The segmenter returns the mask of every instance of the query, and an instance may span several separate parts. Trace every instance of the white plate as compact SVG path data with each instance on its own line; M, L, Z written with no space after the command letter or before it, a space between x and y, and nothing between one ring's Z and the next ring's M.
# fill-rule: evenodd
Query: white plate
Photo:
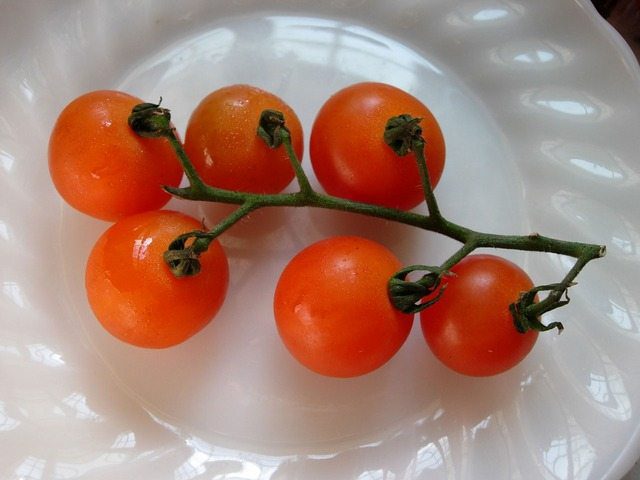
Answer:
M585 0L406 0L263 1L191 2L3 2L0 6L0 316L0 477L7 479L178 479L618 479L640 454L640 216L636 207L640 196L640 78L638 66L626 47ZM83 291L83 266L90 247L108 224L83 217L62 203L49 181L46 159L48 133L60 109L76 95L98 88L121 88L153 102L162 96L182 133L191 109L211 90L230 83L251 83L281 95L298 111L308 133L315 113L331 92L362 79L392 83L424 99L441 122L448 146L447 169L437 192L444 215L469 226L504 233L539 232L563 238L608 244L609 255L584 269L570 305L547 318L565 322L565 333L543 335L530 356L511 372L489 379L465 378L440 367L424 345L417 324L401 352L381 370L356 380L323 379L297 365L282 347L272 322L271 297L279 271L296 251L315 240L336 233L360 233L387 244L407 263L437 263L446 257L455 244L433 234L336 213L300 210L258 212L222 237L231 261L231 292L217 319L204 331L178 348L150 352L121 344L105 333L91 316ZM511 252L506 255L524 265L538 283L557 281L571 264L553 255ZM170 206L212 219L221 213L215 207L174 201Z

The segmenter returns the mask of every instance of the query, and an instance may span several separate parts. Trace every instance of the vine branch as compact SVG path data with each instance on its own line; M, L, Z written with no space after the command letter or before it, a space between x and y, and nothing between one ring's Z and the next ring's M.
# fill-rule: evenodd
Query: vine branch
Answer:
M391 118L384 132L384 141L401 157L412 153L418 166L428 212L423 214L349 200L317 192L312 187L292 147L291 137L282 112L271 110L263 111L256 132L270 148L284 148L290 160L299 188L296 193L260 194L222 189L208 185L201 178L185 152L170 122L170 112L156 104L145 103L134 107L128 122L132 129L141 136L166 138L174 150L185 172L189 185L182 188L164 186L167 192L181 199L234 204L240 206L209 231L193 231L178 237L165 254L165 260L176 276L197 274L200 268L198 257L217 237L249 213L262 207L311 207L343 211L385 219L445 235L462 243L461 247L439 266L414 265L404 268L389 280L389 295L395 307L407 313L419 311L434 303L443 293L442 279L455 264L478 248L506 249L554 253L575 258L576 263L559 283L535 287L522 295L510 307L516 327L521 333L530 330L544 331L555 328L561 331L563 327L558 321L545 326L540 320L541 315L569 303L568 289L575 284L575 278L589 261L605 256L605 246L551 238L535 233L527 235L503 235L476 231L450 221L441 214L430 180L424 152L425 143L419 119L404 114ZM417 281L407 280L408 274L420 271L427 272ZM548 292L545 298L537 302L535 297L541 292Z

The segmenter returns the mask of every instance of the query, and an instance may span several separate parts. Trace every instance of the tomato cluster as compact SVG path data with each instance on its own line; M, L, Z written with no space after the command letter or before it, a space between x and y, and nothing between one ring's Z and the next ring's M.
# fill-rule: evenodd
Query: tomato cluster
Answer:
M162 209L170 197L162 188L179 186L183 170L167 139L141 138L126 123L133 107L143 101L119 91L95 91L77 98L62 111L52 131L49 147L49 166L52 180L60 195L72 206L84 213L113 223L97 241L87 261L85 283L89 303L99 322L115 337L140 347L163 348L181 343L206 326L222 306L227 290L229 274L226 253L216 239L200 257L201 271L196 276L175 277L162 256L177 236L202 228L198 221L181 213ZM388 281L403 265L388 248L362 237L332 237L305 248L286 266L275 288L274 313L278 331L288 351L307 368L327 376L350 377L370 373L390 360L407 339L415 316L395 309L388 293ZM413 159L399 158L381 138L388 118L406 113L420 119L431 187L439 182L445 163L445 142L436 118L418 99L393 86L370 82L353 85L334 94L321 108L312 127L310 143L311 166L324 190L332 196L407 211L425 200L420 173ZM470 375L491 375L510 369L531 350L537 334L517 332L508 307L533 284L518 266L492 255L472 255L459 262L443 280L446 289L435 305L421 312L421 326L427 343L442 362L458 372ZM222 189L259 194L280 193L296 176L291 160L283 149L269 148L256 133L259 117L266 108L283 112L296 157L303 158L303 131L297 115L281 98L249 85L235 85L215 91L202 100L189 118L183 147L204 183Z

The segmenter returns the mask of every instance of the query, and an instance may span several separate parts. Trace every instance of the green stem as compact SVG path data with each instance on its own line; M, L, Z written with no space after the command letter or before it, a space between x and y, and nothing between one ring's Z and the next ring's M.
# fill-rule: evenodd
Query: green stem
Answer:
M346 199L320 193L312 189L304 173L296 173L301 189L298 193L259 194L221 189L204 184L194 189L194 185L184 188L164 187L168 192L182 199L242 205L251 205L246 209L239 209L232 213L234 220L229 226L237 221L236 217L264 207L309 207L343 211L384 219L445 235L462 243L463 247L442 266L449 268L476 248L488 248L548 252L584 259L575 267L580 269L590 260L604 255L604 247L598 245L562 240L544 236L534 233L527 235L503 235L476 231L450 221L438 214L439 210L433 201L432 207L437 214L425 215ZM296 169L302 170L293 150L286 147L291 145L289 133L282 133L282 142L290 155L292 164ZM185 170L191 165L179 141L171 142L178 157L184 159ZM198 185L201 181L194 170L187 176ZM424 163L421 149L417 149L415 153L418 164ZM216 227L215 231L220 233L228 228L220 229ZM432 191L427 185L425 192ZM426 197L433 196L427 192Z
M519 300L510 307L517 327L520 331L562 328L561 324L542 325L539 316L568 302L567 290L587 263L605 255L605 246L556 239L535 233L527 235L502 235L476 231L447 220L440 212L430 180L424 150L425 145L418 119L405 114L390 119L384 134L384 140L399 155L413 153L418 166L428 211L427 215L384 207L340 198L314 191L292 147L291 137L280 112L269 110L263 111L257 133L272 149L284 145L300 188L297 193L259 194L221 189L205 184L190 161L169 122L169 111L153 104L143 104L135 108L128 123L142 136L167 138L175 151L189 181L189 186L184 188L165 187L166 191L181 199L235 204L240 206L208 232L198 231L183 235L174 241L165 255L167 262L180 275L196 274L200 269L196 258L217 237L252 211L265 207L311 207L343 211L385 219L445 235L460 242L462 246L439 267L412 266L404 269L390 281L390 289L395 289L397 295L406 311L418 311L424 292L441 294L440 278L463 258L478 248L494 248L555 253L575 258L576 262L560 283L538 287L522 294ZM428 273L415 283L406 280L407 273L426 269ZM544 290L549 292L545 299L536 303L536 295ZM186 247L187 238L194 238L193 244Z
M200 269L199 255L205 252L217 237L258 207L250 202L246 202L239 207L217 224L214 228L207 232L200 230L196 230L184 233L173 240L164 254L164 259L175 276L179 277L193 275L199 273ZM187 242L191 239L193 240L187 247Z
M598 256L593 257L588 254L584 254L577 258L576 262L559 283L534 288L530 293L531 294L541 291L549 291L548 295L543 300L536 302L524 295L516 305L516 312L520 311L520 317L516 316L516 324L522 332L528 329L542 330L541 331L557 328L560 332L565 327L559 322L554 322L548 325L544 325L538 320L542 315L550 311L569 303L568 290L571 286L576 285L574 281L580 272L590 260ZM604 251L600 251L600 256L604 255ZM591 253L595 255L596 251Z
M424 215L409 211L404 211L341 198L316 192L310 186L304 187L301 181L301 190L295 193L273 194L258 194L220 189L206 185L196 189L190 187L182 189L165 188L171 193L178 197L189 200L215 202L251 206L234 211L231 223L224 228L216 227L215 231L219 234L248 212L265 207L310 207L349 212L389 220L445 235L462 243L461 249L443 264L443 268L448 269L477 248L488 248L548 252L584 259L576 266L579 270L590 260L605 255L602 246L551 238L537 234L521 235L502 235L477 231L461 226L438 215ZM183 153L182 146L176 143L175 148L179 156Z
M198 191L200 191L204 189L206 185L199 175L191 161L184 150L173 129L164 136L168 141L175 152L181 164L189 183L189 188Z
M256 204L249 201L244 203L222 220L212 229L208 233L208 237L212 241L238 222L240 220L253 211L259 208Z
M306 174L293 148L291 141L291 136L289 130L284 130L281 134L282 142L295 174L300 190L304 195L309 196L313 194L313 190Z
M428 170L424 151L425 145L424 141L421 140L414 142L413 152L416 158L422 185L423 185L424 193L429 215L432 217L436 217L441 218L441 214L439 208L433 189Z
M468 255L474 251L477 247L477 243L474 238L473 238L466 241L459 250L458 250L445 261L441 266L444 271L448 271L461 260Z

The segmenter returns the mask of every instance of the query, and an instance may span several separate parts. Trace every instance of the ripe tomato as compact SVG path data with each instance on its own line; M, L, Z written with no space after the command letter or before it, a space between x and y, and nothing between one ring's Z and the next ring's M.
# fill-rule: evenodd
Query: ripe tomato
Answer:
M161 189L163 185L178 186L182 177L182 168L168 142L164 139L141 138L129 128L127 121L133 107L143 101L123 92L102 90L88 93L73 100L60 114L51 133L49 144L49 169L55 187L64 200L79 211L97 218L110 221L139 212L162 208L171 197Z
M178 278L173 275L163 260L163 254L172 240L180 234L201 228L199 221L180 213L171 211L151 211L124 218L112 225L97 241L87 262L85 282L89 303L99 322L113 335L123 341L137 346L151 348L162 348L179 344L201 330L217 313L225 297L228 283L228 265L226 255L218 242L214 241L206 252L200 255L201 271L196 276Z
M439 301L421 312L421 324L424 337L435 356L447 366L460 373L472 376L488 376L504 372L519 363L532 350L539 332L530 330L523 334L518 332L514 324L509 305L517 301L521 293L528 291L533 287L532 281L522 269L508 260L492 255L478 255L467 256L450 270L455 275L445 277L442 282L447 287Z
M185 136L185 150L203 180L210 185L230 190L258 193L277 193L284 189L294 177L294 171L283 147L275 149L270 149L257 134L258 123L263 109L274 109L282 112L285 117L285 123L290 131L294 150L300 161L303 151L303 136L301 124L294 111L282 100L273 94L249 85L232 85L212 92L202 100L190 117Z
M406 339L412 326L413 316L401 313L392 306L387 294L387 281L401 266L400 261L387 249L378 243L359 237L345 236L329 238L311 245L294 257L283 271L276 288L274 300L274 313L279 334L290 353L303 365L320 374L336 377L351 377L366 374L386 363L398 350Z
M422 118L421 124L426 142L425 151L430 179L433 187L438 183L444 167L445 153L444 139L437 121L427 107L414 97L395 87L386 84L365 82L350 86L336 93L323 105L313 124L310 143L311 162L317 178L327 193L343 198L408 210L419 204L424 198L419 173L413 153L401 158L384 142L383 136L388 118L404 114Z

